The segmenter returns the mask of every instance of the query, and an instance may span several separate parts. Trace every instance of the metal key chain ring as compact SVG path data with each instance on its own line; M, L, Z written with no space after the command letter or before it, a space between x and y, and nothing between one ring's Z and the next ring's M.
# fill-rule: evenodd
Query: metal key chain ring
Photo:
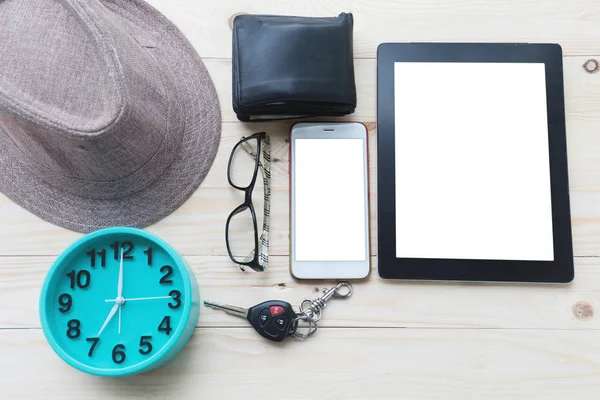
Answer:
M351 284L347 282L342 282L335 286L334 291L332 298L340 299L344 299L349 297L351 296L353 292L353 288Z
M326 302L331 298L338 299L344 299L350 297L353 292L353 288L351 284L346 282L342 282L330 289L324 289L324 294L322 297L312 300L307 298L302 301L299 308L301 313L313 321L316 322L320 321L322 314L322 310L327 306Z
M296 318L292 321L292 325L290 336L297 340L301 341L307 339L316 333L318 328L317 323L307 316L303 314L296 314ZM298 333L298 326L300 321L304 321L308 322L308 333Z

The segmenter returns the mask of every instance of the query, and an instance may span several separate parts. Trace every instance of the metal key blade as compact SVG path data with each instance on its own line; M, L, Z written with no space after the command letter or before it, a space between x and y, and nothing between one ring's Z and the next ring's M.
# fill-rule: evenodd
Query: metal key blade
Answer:
M204 302L205 306L215 309L221 310L231 315L242 318L246 319L248 314L248 309L240 307L224 304L214 302L206 300Z

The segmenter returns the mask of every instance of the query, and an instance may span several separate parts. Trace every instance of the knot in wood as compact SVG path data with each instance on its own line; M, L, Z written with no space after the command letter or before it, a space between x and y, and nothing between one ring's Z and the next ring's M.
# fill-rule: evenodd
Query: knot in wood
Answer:
M574 316L578 319L584 321L588 321L592 319L594 315L594 310L592 306L589 302L583 301L579 301L573 305L572 310Z
M583 68L589 73L593 73L597 72L600 68L600 65L598 61L594 59L589 59L583 64Z

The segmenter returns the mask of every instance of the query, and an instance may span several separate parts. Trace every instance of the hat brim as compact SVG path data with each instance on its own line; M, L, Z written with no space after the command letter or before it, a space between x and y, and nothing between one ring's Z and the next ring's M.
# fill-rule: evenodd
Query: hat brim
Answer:
M85 233L115 225L124 226L145 227L162 219L177 209L193 194L203 181L213 163L219 146L221 133L221 114L216 90L208 72L196 51L176 26L154 8L142 0L99 0L108 8L122 17L127 23L144 32L155 41L156 47L151 50L167 64L173 76L185 117L185 128L182 134L181 147L175 160L153 184L131 196L112 200L97 200L80 197L64 192L47 184L32 174L30 169L8 155L15 144L0 126L0 191L17 204L50 223L75 231Z

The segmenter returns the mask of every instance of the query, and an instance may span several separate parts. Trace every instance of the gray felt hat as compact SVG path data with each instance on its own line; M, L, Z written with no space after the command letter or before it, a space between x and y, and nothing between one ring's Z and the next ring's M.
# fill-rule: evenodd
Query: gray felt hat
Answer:
M171 213L189 198L202 182L214 160L220 140L221 121L218 97L208 72L192 46L177 28L161 14L142 0L0 0L0 191L19 205L49 222L75 231L86 232L109 226L121 225L142 227L152 224Z

